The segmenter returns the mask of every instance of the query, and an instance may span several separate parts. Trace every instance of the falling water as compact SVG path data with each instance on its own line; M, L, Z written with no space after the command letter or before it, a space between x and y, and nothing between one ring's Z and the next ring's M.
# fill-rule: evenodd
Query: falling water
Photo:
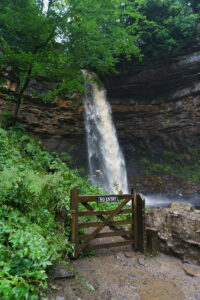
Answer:
M86 81L87 94L84 99L85 113L85 124L87 137L87 141L89 165L92 182L97 185L101 185L106 192L115 193L120 190L124 193L128 192L126 168L124 158L119 145L116 133L116 130L113 123L111 109L109 104L106 99L106 91L102 86L100 89L95 80L95 75L88 74L86 71L83 71Z

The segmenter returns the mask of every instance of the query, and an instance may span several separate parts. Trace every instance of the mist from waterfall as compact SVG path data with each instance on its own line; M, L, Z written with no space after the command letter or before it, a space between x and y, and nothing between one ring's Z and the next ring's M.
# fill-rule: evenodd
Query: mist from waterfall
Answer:
M106 92L103 87L99 87L95 79L96 75L92 74L92 75L83 70L83 73L86 79L85 85L87 90L84 101L85 113L85 124L87 140L88 154L88 158L91 177L93 184L101 186L106 191L110 193L116 193L120 190L124 193L128 193L127 175L126 170L125 161L119 145L115 127L112 118L111 108L106 98Z

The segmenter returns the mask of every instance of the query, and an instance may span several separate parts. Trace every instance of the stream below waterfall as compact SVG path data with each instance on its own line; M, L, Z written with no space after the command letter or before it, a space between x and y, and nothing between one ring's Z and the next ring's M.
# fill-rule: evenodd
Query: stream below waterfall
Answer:
M174 197L168 197L165 195L150 195L146 194L148 195L144 195L145 199L145 203L147 207L151 208L152 207L166 207L172 202L178 202L189 203L193 205L198 209L200 209L200 196L198 195L195 196L190 198Z

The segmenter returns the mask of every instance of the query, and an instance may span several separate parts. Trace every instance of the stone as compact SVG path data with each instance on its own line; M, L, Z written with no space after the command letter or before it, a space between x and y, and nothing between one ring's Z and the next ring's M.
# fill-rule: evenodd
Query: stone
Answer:
M50 274L53 279L70 279L75 277L75 274L69 271L64 269L64 268L60 266L56 266L51 270L51 274Z
M102 294L102 299L109 300L113 299L112 298L112 292L111 294L110 290L106 289Z
M140 290L140 292L142 296L142 300L153 300L151 299L167 300L172 299L181 300L185 299L185 297L182 291L177 288L175 283L167 280L153 280L152 282L146 285L141 285Z
M126 253L124 254L126 258L127 257L128 258L132 258L133 256L133 254L128 252L124 252Z
M139 257L138 262L140 265L145 266L145 262L146 264L145 259L144 257L143 257Z
M87 288L91 291L95 291L95 289L93 285L87 282L86 283Z
M168 254L172 253L180 258L184 261L194 264L200 265L200 236L197 232L200 228L200 211L195 209L191 204L183 203L172 203L169 207L165 208L160 208L152 209L147 212L146 223L146 227L155 227L158 232L158 236L157 240L158 244L158 251L163 252Z
M190 212L191 210L191 212L195 210L195 208L192 204L183 202L173 202L169 204L168 207L169 208L175 211L177 210L179 211L181 210Z
M124 261L125 257L126 256L122 253L120 252L116 254L114 254L114 256L115 258L120 261Z
M184 264L183 266L183 270L184 270L186 274L192 277L200 276L200 267L195 265L189 264Z

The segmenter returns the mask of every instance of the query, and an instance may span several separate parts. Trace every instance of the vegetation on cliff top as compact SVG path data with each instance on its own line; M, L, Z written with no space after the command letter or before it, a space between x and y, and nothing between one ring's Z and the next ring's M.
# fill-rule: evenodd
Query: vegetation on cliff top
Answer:
M68 260L68 255L73 249L69 242L69 218L66 213L69 208L69 204L70 190L77 186L82 194L94 194L98 193L97 189L90 184L88 180L80 177L78 170L70 170L66 164L61 161L56 153L49 154L41 143L37 143L20 128L11 128L7 131L0 127L0 211L0 298L5 300L22 299L38 299L38 287L45 288L47 276L46 271L52 264L53 262L61 259Z
M22 102L24 93L30 85L32 79L41 78L46 85L46 92L40 96L46 100L53 99L56 95L69 94L75 91L84 91L83 84L83 77L79 69L83 68L103 73L115 70L115 65L126 58L130 60L141 59L144 53L146 57L163 53L179 48L185 41L197 36L200 30L199 26L200 6L197 0L133 0L53 0L20 0L16 1L10 0L0 0L0 81L11 79L17 83L17 103L14 115L15 122Z
M140 13L146 17L148 21L150 21L155 25L151 28L149 28L140 35L140 39L139 44L142 51L146 58L160 54L165 54L175 49L180 49L192 39L198 37L200 30L200 5L199 0L145 0L141 2ZM154 29L156 24L156 30Z

